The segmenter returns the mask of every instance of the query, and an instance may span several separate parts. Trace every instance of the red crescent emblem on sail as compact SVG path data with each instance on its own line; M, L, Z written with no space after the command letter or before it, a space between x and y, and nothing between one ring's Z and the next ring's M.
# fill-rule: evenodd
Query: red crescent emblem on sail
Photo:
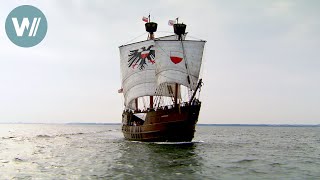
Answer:
M183 58L180 57L170 56L171 61L175 64L177 64L181 62Z
M183 59L183 54L180 52L171 51L170 54L170 58L173 63L176 64L180 63Z

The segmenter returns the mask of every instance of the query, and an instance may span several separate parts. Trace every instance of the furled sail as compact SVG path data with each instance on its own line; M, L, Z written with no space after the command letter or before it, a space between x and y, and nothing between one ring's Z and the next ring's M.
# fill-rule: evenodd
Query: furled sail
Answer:
M156 77L157 87L164 83L177 83L185 86L195 90L198 80L201 66L204 47L205 41L196 41L186 40L182 41L172 40L155 40L155 53L157 58L156 69Z

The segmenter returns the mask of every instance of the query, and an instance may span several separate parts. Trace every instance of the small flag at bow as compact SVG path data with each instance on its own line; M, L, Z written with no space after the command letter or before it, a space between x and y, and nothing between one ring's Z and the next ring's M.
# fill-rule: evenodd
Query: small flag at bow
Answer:
M169 20L168 23L169 26L173 26L175 24L175 20Z
M147 17L143 17L142 20L142 21L147 22L148 22L148 18Z

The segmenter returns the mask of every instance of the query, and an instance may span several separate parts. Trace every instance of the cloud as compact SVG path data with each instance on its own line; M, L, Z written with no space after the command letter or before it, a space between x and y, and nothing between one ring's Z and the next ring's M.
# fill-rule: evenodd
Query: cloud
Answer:
M60 0L56 1L23 1L41 8L48 20L48 32L46 38L36 47L27 49L16 47L6 37L4 28L0 28L0 82L2 87L0 91L0 118L9 121L24 120L41 122L45 121L66 122L75 121L108 122L120 122L123 101L116 91L120 86L119 53L118 46L146 32L141 17L151 13L152 19L160 24L156 36L172 34L172 27L167 25L168 20L179 17L180 21L185 23L190 36L207 40L204 67L204 81L205 85L202 89L202 109L199 122L204 123L312 123L319 122L320 114L313 109L320 106L319 86L319 64L320 28L318 20L320 16L318 1L255 1L247 0L234 2L226 1L154 1L151 7L149 1L129 1L77 0L67 1ZM8 13L22 2L9 1L0 5L0 23L3 24ZM142 40L147 37L142 35L138 40Z
M275 2L271 2L271 4L265 10L265 14L271 16L288 16L291 12L292 8L294 4L294 2L290 1L273 1Z

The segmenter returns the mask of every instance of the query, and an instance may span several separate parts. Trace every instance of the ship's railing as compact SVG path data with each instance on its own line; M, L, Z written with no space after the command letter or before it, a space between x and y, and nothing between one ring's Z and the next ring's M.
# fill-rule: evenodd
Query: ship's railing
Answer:
M167 105L165 106L160 106L156 108L151 108L134 110L128 109L124 110L124 112L129 113L133 113L131 114L138 113L145 113L153 111L164 110L168 110L177 108L173 105ZM199 99L194 99L190 105L189 102L183 102L179 104L178 105L178 106L183 107L193 106L197 105L201 105L201 101L197 100Z
M192 106L197 106L201 105L201 102L197 99L196 99L191 103L193 104L189 104L189 102L183 102L179 104L178 103L178 107L176 107L173 105L169 105L157 107L156 109L152 109L148 108L145 110L140 110L140 109L133 111L135 110L128 109L124 110L124 113L127 113L128 116L130 116L125 124L129 126L140 126L144 124L144 120L134 115L136 113L145 113L153 111L173 110L175 109L187 107Z

